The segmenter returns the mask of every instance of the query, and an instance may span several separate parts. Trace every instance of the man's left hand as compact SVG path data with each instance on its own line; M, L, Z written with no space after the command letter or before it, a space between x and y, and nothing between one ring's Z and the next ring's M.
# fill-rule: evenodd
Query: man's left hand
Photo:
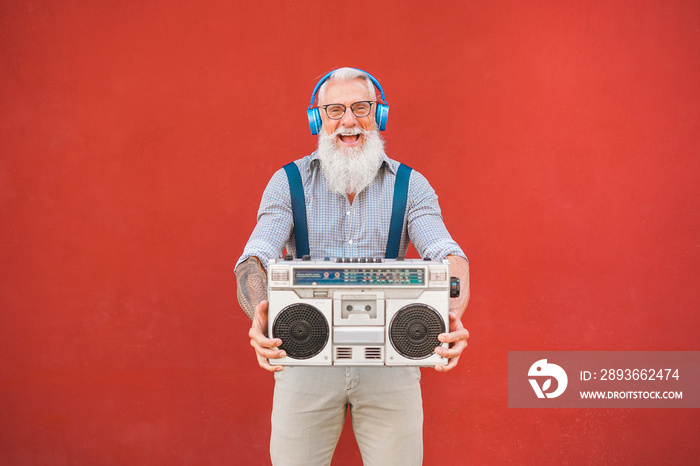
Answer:
M457 365L461 354L467 346L467 341L469 337L469 332L463 325L456 312L450 312L449 315L450 324L449 333L445 333L438 335L438 339L444 343L449 343L449 348L445 348L441 346L437 347L435 351L438 355L449 359L448 365L436 365L435 370L442 372L446 372L452 369Z

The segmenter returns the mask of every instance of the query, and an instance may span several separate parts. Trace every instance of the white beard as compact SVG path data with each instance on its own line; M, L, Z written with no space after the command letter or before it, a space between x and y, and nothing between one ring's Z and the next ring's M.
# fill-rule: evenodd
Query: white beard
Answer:
M338 129L331 135L327 135L323 130L319 132L318 153L323 174L331 190L342 195L359 193L373 181L381 165L384 152L384 142L377 129L368 132L356 127L349 129ZM336 143L336 139L339 134L359 134L365 138L362 145L358 147L341 148Z

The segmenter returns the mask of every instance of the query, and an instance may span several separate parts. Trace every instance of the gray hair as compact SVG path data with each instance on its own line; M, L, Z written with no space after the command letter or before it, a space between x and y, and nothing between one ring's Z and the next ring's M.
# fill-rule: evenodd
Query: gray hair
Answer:
M357 69L348 67L340 68L334 71L331 75L320 87L318 93L318 102L322 101L325 96L325 89L327 84L331 81L350 81L356 79L364 79L372 96L376 96L376 93L374 85L367 73Z

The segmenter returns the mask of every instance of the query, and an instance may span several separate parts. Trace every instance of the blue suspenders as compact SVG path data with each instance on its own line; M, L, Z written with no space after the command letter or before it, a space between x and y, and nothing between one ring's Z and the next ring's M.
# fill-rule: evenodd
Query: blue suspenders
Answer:
M309 254L308 231L304 192L300 174L296 164L292 162L283 167L287 175L291 196L297 257L302 257ZM396 259L398 255L407 200L409 180L412 169L401 163L398 169L395 183L391 218L385 258Z
M302 257L310 254L309 250L307 221L304 191L300 173L296 164L292 162L283 167L286 172L289 184L292 205L297 257Z
M401 163L397 171L395 183L390 227L386 253L386 258L391 259L396 259L398 255L407 200L408 188L411 168Z

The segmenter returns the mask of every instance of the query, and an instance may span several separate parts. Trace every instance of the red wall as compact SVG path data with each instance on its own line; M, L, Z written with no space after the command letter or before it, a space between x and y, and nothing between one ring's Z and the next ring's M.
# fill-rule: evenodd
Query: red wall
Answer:
M700 8L697 1L539 1L439 2L403 1L339 3L322 1L101 2L75 1L2 2L0 28L0 464L96 464L203 465L265 464L273 379L257 367L246 336L249 322L237 306L232 268L253 226L261 191L277 167L314 150L304 112L317 77L345 64L369 70L383 83L391 110L386 136L388 153L424 173L438 192L449 229L471 258L473 299L464 320L473 337L457 369L446 376L424 370L426 464L687 464L697 459L700 416L693 409L507 409L507 352L517 350L700 350L699 284ZM338 446L338 464L357 464L359 456L350 434Z

